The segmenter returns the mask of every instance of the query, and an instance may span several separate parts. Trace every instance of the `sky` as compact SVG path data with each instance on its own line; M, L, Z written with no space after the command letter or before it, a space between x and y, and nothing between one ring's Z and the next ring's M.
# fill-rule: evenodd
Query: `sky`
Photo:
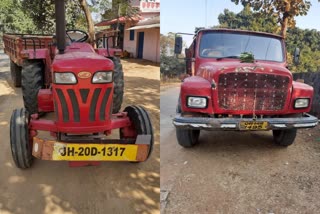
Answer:
M197 27L204 27L207 23L207 27L212 26L218 25L218 15L223 12L225 8L236 13L240 12L244 6L240 5L236 5L230 0L207 0L207 8L206 5L206 0L161 0L161 14L160 31L162 34L166 34L169 32L176 32L193 33L196 26ZM296 17L296 26L303 29L316 29L320 32L320 2L317 0L311 0L312 5L308 12L307 16L302 16ZM205 17L207 12L207 18Z

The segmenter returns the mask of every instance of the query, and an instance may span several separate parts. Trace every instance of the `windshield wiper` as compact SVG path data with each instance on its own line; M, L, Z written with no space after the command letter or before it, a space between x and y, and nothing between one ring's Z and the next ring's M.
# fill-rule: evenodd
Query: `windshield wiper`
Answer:
M216 58L216 60L220 60L226 58L231 58L238 59L241 57L234 55L230 56L225 56Z

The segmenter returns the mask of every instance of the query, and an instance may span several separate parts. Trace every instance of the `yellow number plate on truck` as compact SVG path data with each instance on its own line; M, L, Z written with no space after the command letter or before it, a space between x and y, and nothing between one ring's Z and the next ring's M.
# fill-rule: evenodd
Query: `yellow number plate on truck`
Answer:
M56 160L79 161L135 161L137 156L138 146L136 145L130 145L112 144L108 145L104 144L105 145L93 144L65 144L56 142L53 147L52 160Z
M242 121L244 122L240 122L240 129L245 130L266 130L268 127L268 122L263 121L259 122L255 121Z

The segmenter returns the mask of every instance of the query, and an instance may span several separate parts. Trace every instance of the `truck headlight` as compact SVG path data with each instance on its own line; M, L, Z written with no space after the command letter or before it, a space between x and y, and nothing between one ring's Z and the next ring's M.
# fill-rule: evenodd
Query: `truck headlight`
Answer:
M54 75L54 83L59 84L76 84L77 82L77 80L74 74L70 72L55 72Z
M113 78L113 72L111 71L99 71L95 73L92 79L92 83L108 83L112 82Z
M207 98L203 97L193 97L189 96L191 97L187 97L187 106L191 108L206 108L207 106Z
M296 99L294 104L294 108L298 109L299 108L307 108L309 105L309 100L311 99L307 98L299 98L297 99Z

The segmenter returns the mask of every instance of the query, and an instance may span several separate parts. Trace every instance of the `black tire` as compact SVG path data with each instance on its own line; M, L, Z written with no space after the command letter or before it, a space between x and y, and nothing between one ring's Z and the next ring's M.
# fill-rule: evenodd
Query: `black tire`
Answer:
M29 136L28 123L29 125L29 115L25 108L24 110L23 108L21 109L15 109L12 114L10 124L10 141L13 160L14 160L15 164L18 168L25 169L31 167L32 163L33 163L32 148L32 141Z
M294 143L295 137L296 137L297 129L290 129L288 130L273 130L273 136L274 142L278 145L287 147L288 146Z
M21 73L22 67L19 66L12 61L10 61L11 79L12 77L13 85L16 87L21 87Z
M176 109L176 113L180 113L178 114L182 113L181 106L181 99L180 94L178 100L178 101Z
M176 128L176 134L177 140L179 144L180 145L186 148L188 148L192 147L198 143L199 136L200 134L200 130L184 129L182 129Z
M147 159L149 158L152 152L153 148L154 141L153 130L152 124L149 116L147 112L143 107L139 106L136 106L132 105L134 106L129 106L124 109L124 112L127 112L128 117L129 117L133 124L137 134L144 135L151 135L150 147L149 148ZM120 136L121 140L126 138L122 133L122 129L120 129Z
M37 99L38 93L41 88L43 88L44 83L43 78L43 72L44 66L42 61L29 61L24 63L24 65L22 69L22 90L24 105L27 110L30 114L38 113L38 103Z
M124 88L124 77L122 65L119 58L115 57L113 58L114 68L114 83L113 102L113 106L112 113L117 113L120 111L123 100Z

